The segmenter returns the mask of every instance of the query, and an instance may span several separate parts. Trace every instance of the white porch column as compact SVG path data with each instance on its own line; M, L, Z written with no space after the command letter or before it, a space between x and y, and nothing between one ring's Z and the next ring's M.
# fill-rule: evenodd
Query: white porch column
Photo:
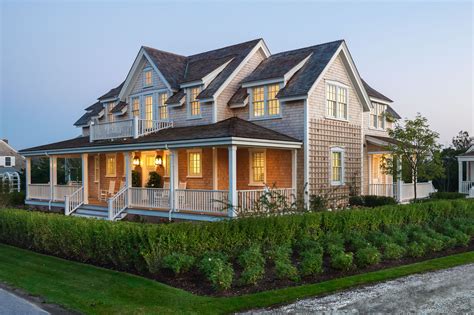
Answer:
M131 187L132 183L132 179L131 160L131 152L124 152L123 155L124 153L125 172L125 181L126 187Z
M292 186L295 200L292 201L294 201L296 200L297 196L297 151L298 153L297 149L293 149L292 152Z
M458 159L458 189L459 193L464 193L463 191L463 187L462 183L463 179L463 163L462 161Z
M26 181L25 185L26 193L26 199L29 199L29 186L31 183L31 157L26 157L26 166L25 173L26 171L25 177Z
M228 169L229 175L229 200L230 206L228 216L231 217L236 217L237 213L235 211L236 207L238 206L237 201L238 203L237 196L237 154L236 156L237 150L237 146L232 145L228 147L228 155L229 165Z
M173 212L176 211L176 195L175 191L178 187L179 182L178 163L178 151L174 149L175 150L170 150L170 178L169 176L170 184L170 207Z
M87 204L88 204L88 179L88 155L87 153L83 153L81 156L82 164L82 185L84 189L83 198L84 196L84 203Z
M54 189L57 183L57 157L55 156L51 156L49 157L50 163L50 201L52 201L54 200L56 196L54 194Z

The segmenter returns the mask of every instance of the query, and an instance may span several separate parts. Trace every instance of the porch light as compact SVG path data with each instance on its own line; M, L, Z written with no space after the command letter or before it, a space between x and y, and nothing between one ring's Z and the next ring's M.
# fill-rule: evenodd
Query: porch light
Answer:
M163 162L162 157L161 155L157 155L155 158L155 165L160 166L162 166Z
M133 165L138 166L140 165L140 157L139 159L138 155L135 155L134 159L133 157Z

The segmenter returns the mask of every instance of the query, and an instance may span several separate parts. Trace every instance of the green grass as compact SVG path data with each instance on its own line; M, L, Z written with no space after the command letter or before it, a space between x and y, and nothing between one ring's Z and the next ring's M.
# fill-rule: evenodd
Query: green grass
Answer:
M45 298L47 302L59 304L67 308L90 314L101 314L118 313L122 314L179 313L226 313L253 308L259 308L282 303L288 303L300 298L324 294L358 285L367 284L399 277L415 273L437 270L474 262L474 251L399 267L327 281L322 283L298 286L236 297L220 298L199 296L145 278L52 257L5 245L0 244L0 280L14 287L20 288L32 294Z

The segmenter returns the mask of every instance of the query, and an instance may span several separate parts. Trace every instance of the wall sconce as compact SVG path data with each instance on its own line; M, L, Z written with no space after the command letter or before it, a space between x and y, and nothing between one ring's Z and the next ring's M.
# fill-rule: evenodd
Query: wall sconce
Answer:
M162 157L161 155L157 155L155 158L155 165L160 166L162 166L163 162Z
M134 159L133 157L133 165L138 166L140 165L140 157L139 159L138 155L135 155Z

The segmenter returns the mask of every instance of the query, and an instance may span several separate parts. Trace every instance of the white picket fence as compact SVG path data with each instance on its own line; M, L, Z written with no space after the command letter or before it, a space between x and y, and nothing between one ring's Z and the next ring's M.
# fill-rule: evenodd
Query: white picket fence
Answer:
M472 187L474 187L474 181L462 181L461 183L460 181L460 186L459 191L460 193L469 194Z
M400 186L401 190L399 193L399 186L397 183L389 184L369 184L369 195L392 197L402 202L407 202L414 199L414 187L413 183L406 183L402 182ZM430 194L436 191L431 181L427 182L417 183L417 198L420 199L429 197Z

